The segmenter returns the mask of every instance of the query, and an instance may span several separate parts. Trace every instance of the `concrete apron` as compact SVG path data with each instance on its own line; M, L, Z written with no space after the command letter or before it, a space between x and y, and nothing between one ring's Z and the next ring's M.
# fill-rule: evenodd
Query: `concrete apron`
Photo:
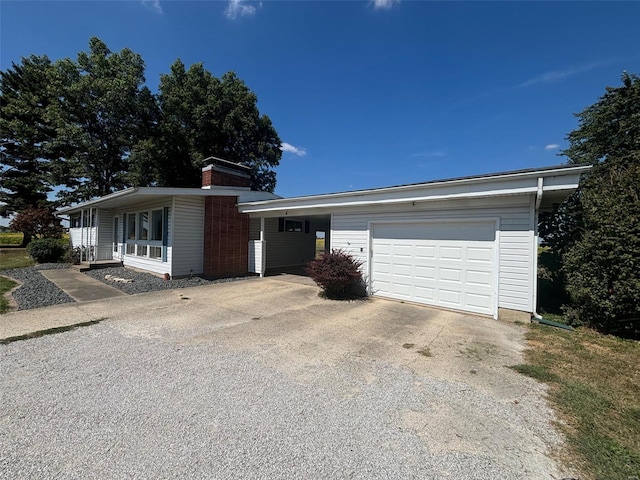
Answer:
M42 270L39 272L71 297L78 302L83 302L106 299L114 297L127 296L127 294L117 289L72 269L59 269L55 270Z

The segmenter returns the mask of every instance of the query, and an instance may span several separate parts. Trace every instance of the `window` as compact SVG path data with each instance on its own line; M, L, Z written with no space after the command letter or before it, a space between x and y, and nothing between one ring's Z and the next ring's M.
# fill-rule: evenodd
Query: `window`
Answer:
M149 216L148 212L140 212L139 215L139 231L138 240L148 240L149 226Z
M127 239L130 240L135 240L136 238L136 214L134 213L131 213L127 214Z
M163 233L163 210L153 210L152 213L151 236L151 240L156 241L162 241Z
M74 216L70 217L70 227L73 228L80 228L81 224L81 217L79 216Z
M126 246L124 249L126 255L134 256L158 261L162 261L166 243L163 247L163 236L166 227L163 209L155 209L135 212L126 214L123 226L126 226ZM117 226L114 226L114 251L116 251L116 244L118 237L117 230Z
M309 233L309 220L292 219L284 218L279 218L279 222L278 229L279 232L286 232Z
M95 226L95 212L91 212L91 216L88 211L85 211L83 215L83 219L82 226L85 227L91 227Z

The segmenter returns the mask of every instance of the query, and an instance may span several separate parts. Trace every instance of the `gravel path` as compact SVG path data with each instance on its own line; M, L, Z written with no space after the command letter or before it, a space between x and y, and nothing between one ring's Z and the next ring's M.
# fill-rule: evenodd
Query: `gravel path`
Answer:
M72 298L65 293L53 283L40 274L40 270L62 269L70 267L65 264L42 264L31 267L27 267L0 271L0 276L5 276L17 280L23 284L13 292L13 297L17 303L20 310L24 310L74 302Z
M4 444L0 458L0 477L19 479L70 478L131 478L318 479L325 478L390 479L442 479L469 480L543 478L525 468L506 468L484 455L452 451L430 453L414 430L403 423L403 412L430 411L431 406L452 398L465 398L469 408L486 416L506 415L504 409L493 411L488 398L459 384L416 377L410 370L381 362L365 365L352 358L332 369L314 372L316 381L305 384L256 360L252 355L228 351L213 345L187 345L173 343L170 338L154 339L122 334L107 322L71 332L4 346L3 375L0 379ZM370 378L363 378L360 369L366 369Z
M97 269L85 272L85 274L104 283L114 287L128 294L134 294L180 288L185 288L220 283L224 283L239 280L246 280L248 277L229 278L214 280L206 280L198 277L175 279L168 281L154 275L122 267L111 267L109 268ZM115 277L134 280L130 283L124 283L105 280L106 275L111 275Z

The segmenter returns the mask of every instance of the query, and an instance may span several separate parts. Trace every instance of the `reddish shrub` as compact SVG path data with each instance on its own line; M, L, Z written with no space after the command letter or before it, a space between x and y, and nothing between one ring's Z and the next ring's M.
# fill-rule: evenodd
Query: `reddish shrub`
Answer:
M362 274L360 270L362 262L353 258L352 256L345 252L340 250L332 250L331 253L326 253L319 258L310 262L307 267L306 272L323 290L325 294L328 298L345 298L354 295L356 287L362 282Z

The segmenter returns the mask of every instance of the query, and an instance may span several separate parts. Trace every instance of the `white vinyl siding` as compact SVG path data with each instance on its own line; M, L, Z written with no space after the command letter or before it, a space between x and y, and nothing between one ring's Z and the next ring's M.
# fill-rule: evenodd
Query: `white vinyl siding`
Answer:
M351 213L334 213L332 217L331 236L331 248L344 250L363 262L363 273L369 278L369 222L379 222L405 220L424 220L466 218L482 219L499 218L498 245L498 260L499 264L498 277L498 307L529 312L533 312L533 268L532 261L534 237L529 197L509 197L511 203L505 204L505 200L489 200L434 202L427 207L419 205L406 208L384 209L370 207Z
M96 241L97 229L96 227L81 227L76 228L69 228L70 241L74 247L79 247L82 245L95 245Z
M309 217L293 217L302 221L303 232L279 232L279 217L265 218L265 229L266 269L305 265L315 258L316 231L322 231L327 232L329 226L326 220L314 216ZM260 238L260 219L252 219L250 223L250 231L249 236L250 240L256 240ZM304 226L307 219L309 223L309 232L304 234Z
M265 223L266 255L266 264L267 268L275 268L302 265L313 259L315 254L315 236L310 225L309 233L299 232L278 232L278 218L266 218Z
M172 276L199 275L203 273L204 243L204 218L205 204L204 197L197 197L174 197L174 211L173 226L174 230L173 243L173 255Z

